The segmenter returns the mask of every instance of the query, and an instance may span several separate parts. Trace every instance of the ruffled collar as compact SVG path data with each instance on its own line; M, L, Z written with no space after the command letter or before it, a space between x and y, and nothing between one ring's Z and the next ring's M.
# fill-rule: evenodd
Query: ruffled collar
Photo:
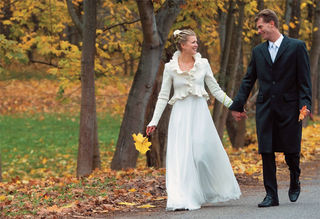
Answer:
M170 61L171 65L172 63L173 70L175 70L178 74L182 74L186 72L187 71L182 71L179 66L178 61L178 57L179 57L181 53L178 49L173 55L172 59ZM199 53L197 53L194 55L193 56L195 60L195 61L193 68L189 71L191 72L195 71L196 66L200 63L201 58L201 54Z

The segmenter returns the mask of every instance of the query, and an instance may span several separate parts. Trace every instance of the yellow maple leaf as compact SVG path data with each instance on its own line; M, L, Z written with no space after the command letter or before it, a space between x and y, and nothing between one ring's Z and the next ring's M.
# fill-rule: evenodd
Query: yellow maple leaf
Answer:
M144 136L140 133L137 134L139 135L133 134L132 133L133 140L134 138L135 143L134 143L136 148L141 154L145 154L148 150L150 150L151 143L149 142L147 137L142 137Z
M47 158L43 158L42 160L42 164L46 164L47 162Z
M165 196L161 196L163 197L159 197L152 199L156 201L167 199L167 197Z
M296 25L292 22L290 22L289 25L292 29L296 28Z
M153 208L157 206L155 206L150 204L146 204L144 205L136 207L139 208Z
M0 201L4 201L6 198L6 196L4 195L0 195Z
M133 206L137 204L135 203L124 202L120 202L117 204L129 206Z

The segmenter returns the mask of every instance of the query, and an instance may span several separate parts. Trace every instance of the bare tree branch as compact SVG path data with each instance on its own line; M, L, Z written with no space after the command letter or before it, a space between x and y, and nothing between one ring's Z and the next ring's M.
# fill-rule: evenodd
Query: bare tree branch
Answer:
M76 28L81 36L82 36L83 28L83 24L76 13L74 6L72 3L72 0L66 0L67 4L67 7L72 20L76 27Z
M61 69L59 66L52 63L48 63L43 61L36 60L32 60L31 58L30 62L35 63L37 63L51 66Z
M110 26L105 28L103 31L104 32L111 29L116 27L119 26L130 24L136 23L137 22L141 20L139 17L138 19L132 20L134 21L129 21L116 24Z
M136 0L139 10L141 21L145 45L155 48L161 45L160 39L158 33L157 26L153 24L156 24L156 20L153 6L153 2L150 0L146 1L142 1Z

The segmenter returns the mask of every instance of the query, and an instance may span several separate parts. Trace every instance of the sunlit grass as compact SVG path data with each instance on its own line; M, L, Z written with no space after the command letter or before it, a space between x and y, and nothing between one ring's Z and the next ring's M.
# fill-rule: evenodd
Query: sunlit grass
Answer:
M0 142L2 161L3 180L8 180L17 177L22 178L36 178L48 176L59 176L74 175L76 166L79 130L79 117L74 115L60 114L42 114L30 115L25 114L21 115L0 116ZM120 126L120 118L102 114L98 116L98 132L102 163L105 166L110 159L116 143Z

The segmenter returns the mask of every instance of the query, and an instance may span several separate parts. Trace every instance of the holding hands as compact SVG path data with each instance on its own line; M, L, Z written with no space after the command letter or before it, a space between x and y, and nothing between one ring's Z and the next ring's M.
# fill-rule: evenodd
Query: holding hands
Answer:
M242 112L235 111L231 111L233 118L237 121L239 121L243 119L243 118L247 119L248 117L246 113L246 111Z

